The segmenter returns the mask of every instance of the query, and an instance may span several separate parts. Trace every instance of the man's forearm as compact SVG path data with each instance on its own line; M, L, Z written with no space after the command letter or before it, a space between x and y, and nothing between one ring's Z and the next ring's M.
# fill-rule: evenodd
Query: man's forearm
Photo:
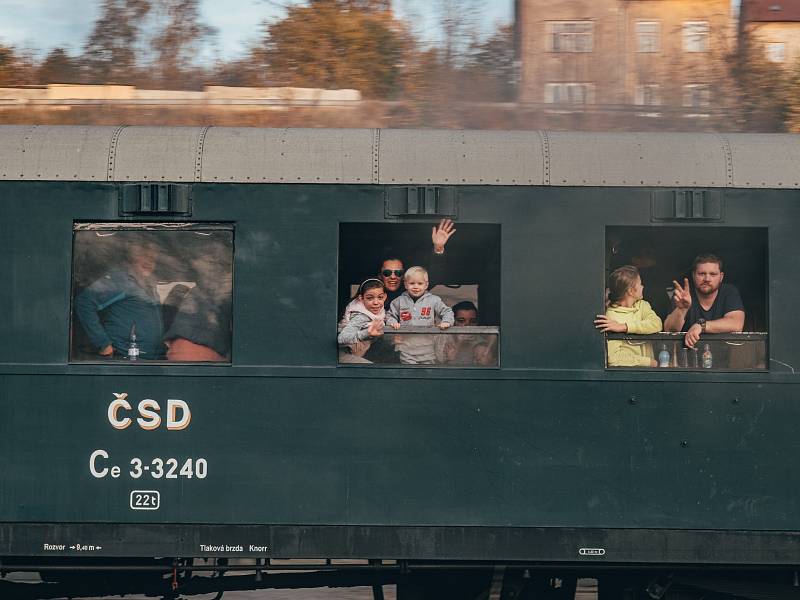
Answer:
M727 314L723 317L719 319L711 320L706 322L705 333L725 333L740 332L743 330L744 322L744 311L734 311Z
M676 332L681 331L682 327L683 327L688 310L676 308L668 315L664 322L664 331L669 332Z

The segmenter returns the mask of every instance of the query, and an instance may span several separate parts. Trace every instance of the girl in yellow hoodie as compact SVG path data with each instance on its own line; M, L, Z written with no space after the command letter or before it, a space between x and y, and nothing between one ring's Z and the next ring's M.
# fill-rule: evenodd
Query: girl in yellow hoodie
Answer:
M614 270L609 277L608 292L608 305L605 315L598 315L594 322L597 329L603 332L615 332L635 334L649 334L661 331L662 323L660 318L652 309L650 304L643 299L643 285L637 268L631 265L627 265ZM609 367L631 366L646 367L657 367L650 341L635 342L624 340L607 340Z

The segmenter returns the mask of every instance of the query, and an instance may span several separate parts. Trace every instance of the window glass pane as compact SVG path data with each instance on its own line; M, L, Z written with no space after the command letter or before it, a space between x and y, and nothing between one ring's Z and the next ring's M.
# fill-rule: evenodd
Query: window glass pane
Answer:
M698 108L704 108L710 106L711 93L709 85L701 84L692 84L684 86L684 100L683 104L685 107Z
M649 22L641 21L636 23L637 45L637 51L641 53L649 53L658 52L660 43L660 22Z
M551 52L592 52L593 46L593 22L589 21L567 21L563 22L547 22L547 49Z
M648 106L657 106L661 104L658 84L641 84L637 86L635 101L637 105Z
M545 102L555 104L592 104L594 101L594 88L593 84L583 83L549 83L545 85Z
M774 62L779 63L785 62L785 44L781 42L776 42L772 43L767 43L766 46L767 57L770 62Z
M231 311L233 244L233 229L225 225L153 224L80 224L75 226L73 248L73 304L70 357L72 361L121 361L229 362L231 345Z
M431 223L414 224L342 224L340 231L340 257L338 321L336 335L339 363L389 366L496 367L499 363L500 262L500 229L498 225L458 224L457 231L446 243L442 254L433 251Z
M683 27L683 49L687 52L704 52L708 50L708 44L709 26L707 22L696 21L698 22L684 22Z

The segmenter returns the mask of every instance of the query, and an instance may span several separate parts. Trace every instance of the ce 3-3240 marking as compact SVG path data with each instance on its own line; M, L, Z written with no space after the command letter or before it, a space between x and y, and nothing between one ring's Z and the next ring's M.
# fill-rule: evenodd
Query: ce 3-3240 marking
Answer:
M208 473L208 466L206 458L188 458L181 464L177 458L154 458L148 463L137 457L130 458L128 474L132 479L138 479L147 473L154 479L178 479L179 477L205 479ZM89 469L92 476L99 479L109 476L115 479L122 475L122 468L117 465L108 466L109 453L101 448L92 452L89 458Z

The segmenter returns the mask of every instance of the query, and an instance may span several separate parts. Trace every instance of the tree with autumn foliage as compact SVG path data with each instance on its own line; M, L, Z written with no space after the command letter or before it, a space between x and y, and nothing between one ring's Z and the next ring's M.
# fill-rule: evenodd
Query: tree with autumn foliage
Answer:
M97 84L118 83L135 83L139 75L137 50L145 18L151 10L151 0L103 0L100 11L100 16L95 23L86 43L83 57L90 81Z
M181 87L185 87L188 79L197 78L197 63L196 58L203 45L216 35L216 29L202 22L200 15L199 0L155 0L154 6L159 26L151 41L152 49L154 53L153 70L157 83L163 86L176 85L176 82L185 81Z
M403 88L403 62L411 44L411 39L403 23L394 17L389 0L307 0L306 4L288 6L285 18L265 25L263 42L252 53L257 66L254 83L261 85L280 85L334 89L351 88L360 90L366 98L389 98L398 94Z

